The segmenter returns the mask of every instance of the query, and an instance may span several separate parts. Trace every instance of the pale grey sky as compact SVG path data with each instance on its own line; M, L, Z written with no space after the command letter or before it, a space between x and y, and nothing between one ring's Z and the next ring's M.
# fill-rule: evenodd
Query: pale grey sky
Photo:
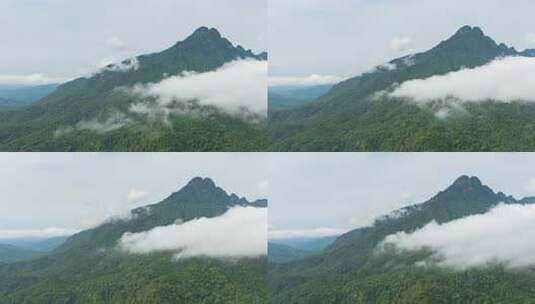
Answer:
M185 185L192 178L197 176L210 177L221 187L228 192L234 192L251 200L268 197L267 154L254 153L98 153L94 154L80 153L0 153L0 192L2 196L0 203L0 240L10 234L23 235L28 231L33 235L53 233L52 228L76 230L95 226L110 217L123 214L134 208L158 202Z
M532 168L535 163L535 154L509 153L278 153L270 155L270 193L269 222L271 234L288 235L292 233L299 235L329 234L332 230L341 231L370 224L375 217L383 215L395 209L411 204L422 203L450 185L460 175L476 175L487 185L496 191L501 191L519 198L526 196L535 195L535 173Z
M267 50L267 0L199 0L193 1L159 0L150 1L142 0L1 0L0 5L0 36L2 40L0 51L0 81L31 83L35 84L92 72L99 65L109 61L120 60L143 53L160 51L185 38L200 26L217 27L223 35L235 43L259 52Z
M291 76L304 77L313 74L345 77L359 74L394 58L415 52L427 50L450 36L459 28L464 25L480 26L489 35L499 42L504 42L519 49L535 48L535 20L531 15L535 8L535 2L527 0L473 0L469 1L457 0L444 1L436 0L338 0L334 1L314 0L269 0L269 27L268 31L270 58L270 77Z

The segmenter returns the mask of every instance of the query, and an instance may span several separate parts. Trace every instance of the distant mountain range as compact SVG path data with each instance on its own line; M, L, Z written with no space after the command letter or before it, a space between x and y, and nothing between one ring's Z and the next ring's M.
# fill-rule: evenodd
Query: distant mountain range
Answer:
M60 85L58 84L51 84L49 85L25 86L0 85L0 110L9 110L18 108L30 105L36 102L50 94Z
M132 105L143 103L154 105L156 101L142 96L135 96L120 89L142 84L157 83L169 77L179 75L184 72L195 72L200 73L213 71L232 61L243 59L267 61L267 53L256 54L239 46L235 46L215 29L201 27L190 36L162 52L138 56L106 67L92 76L80 78L60 85L54 91L30 106L14 111L0 112L0 150L7 151L210 151L253 151L266 149L268 141L264 120L257 116L247 119L228 114L216 108L196 104L194 100L176 102L161 110L169 114L169 120L153 119L140 112L131 112ZM193 114L182 114L187 107L192 108ZM16 96L11 96L9 100L17 100Z
M328 237L304 238L283 239L271 240L268 244L268 261L271 263L283 263L293 261L320 252L332 244L339 236L330 236Z
M290 85L282 86L270 86L268 89L268 108L270 112L289 109L305 105L315 100L329 91L334 86L330 84L325 85L295 86Z
M193 179L184 187L159 203L132 210L130 217L112 219L95 228L83 231L69 238L60 246L49 254L26 261L14 263L0 264L0 303L186 303L262 303L266 302L265 285L266 257L250 258L237 258L231 261L204 257L176 260L173 256L173 252L156 252L149 254L129 254L117 249L118 242L125 233L144 232L156 227L188 222L201 217L214 218L222 215L231 208L239 206L246 207L267 208L267 200L249 201L234 194L229 194L215 184L210 178L199 178Z
M9 263L18 261L32 258L39 255L39 252L30 250L7 244L0 244L0 263Z
M375 248L386 236L400 232L413 232L432 222L446 223L473 215L483 214L499 204L533 204L535 200L531 198L518 199L500 192L495 192L476 177L461 176L449 187L425 202L400 209L377 219L373 225L353 230L341 236L321 253L290 259L295 253L287 251L288 256L277 256L278 260L286 259L291 262L280 264L271 264L269 274L269 303L441 303L531 303L535 289L535 273L519 271L509 272L502 269L493 267L460 271L451 271L447 269L418 267L414 264L426 256L426 252L399 253L388 255L375 255Z
M371 71L344 81L336 85L328 92L309 105L283 111L277 111L270 116L270 130L274 144L273 149L277 151L499 151L505 150L510 151L534 150L535 146L532 135L535 130L535 108L532 104L519 102L506 103L490 101L464 104L466 112L443 119L436 117L435 113L436 105L431 104L423 106L404 100L378 96L376 93L392 89L396 85L413 79L422 79L470 68L480 67L498 58L509 56L534 57L535 50L519 51L502 43L498 44L478 27L463 26L453 35L428 51L398 58L378 67Z
M18 239L0 240L0 263L8 263L30 259L41 256L52 251L64 243L67 237L52 237L54 238L36 239L32 239L24 238Z

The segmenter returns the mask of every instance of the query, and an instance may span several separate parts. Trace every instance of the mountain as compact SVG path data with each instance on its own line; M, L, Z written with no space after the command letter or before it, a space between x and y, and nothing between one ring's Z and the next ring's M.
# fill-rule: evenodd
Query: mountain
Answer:
M281 245L283 245L302 250L309 252L313 252L320 251L332 244L340 236L329 236L327 237L303 238L282 239L274 240L271 242Z
M213 107L202 106L194 100L178 101L160 109L156 100L132 94L126 89L143 84L157 83L169 77L193 72L200 73L213 71L232 61L240 59L267 61L267 53L257 54L240 46L235 46L215 29L201 27L188 37L167 49L157 53L143 55L107 66L92 76L79 78L60 85L56 90L32 106L7 113L0 113L0 150L11 151L215 151L240 151L261 150L268 144L264 120L256 114L244 112L242 116L232 115ZM143 110L132 111L137 106Z
M268 276L269 303L464 303L531 303L535 289L535 274L530 271L508 272L499 266L479 269L469 269L461 271L429 267L419 267L414 265L430 254L425 251L376 254L376 247L386 236L400 232L413 232L432 222L445 223L472 215L483 214L499 204L522 204L531 203L524 199L519 200L500 192L495 192L476 177L461 176L453 184L424 203L408 206L377 219L373 225L353 230L341 236L321 253L284 264L271 264Z
M268 261L271 263L284 263L300 259L310 254L310 252L289 246L270 242L268 244Z
M39 255L39 252L34 251L7 244L0 244L0 264L5 263L10 263L22 260L30 259Z
M17 101L23 105L28 105L38 101L55 91L59 84L46 84L48 85L25 86L0 85L0 98Z
M308 238L285 239L273 240L268 243L268 261L271 263L284 263L297 260L316 253L320 252L335 242L338 236L328 236L330 237Z
M120 238L127 232L133 233L147 231L153 228L176 223L183 223L201 217L212 218L220 216L230 208L237 206L265 206L268 201L260 200L251 202L234 194L229 194L215 184L210 178L194 178L188 184L159 203L134 209L128 217L111 219L99 226L73 235L62 245L49 254L33 260L0 265L0 303L167 303L265 303L265 274L267 262L267 257L247 258L237 258L231 261L206 257L196 257L188 259L176 259L173 252L157 252L149 254L130 254L118 249L117 245Z
M289 109L301 106L308 104L329 91L333 85L328 84L326 85L298 86L287 85L281 86L270 86L268 89L268 108L270 112Z
M268 91L268 109L269 113L271 113L275 111L286 110L304 104L303 101L296 99L284 96L274 92Z
M0 111L8 111L18 107L26 105L25 103L18 101L0 97Z
M273 149L279 151L458 151L534 150L535 144L531 138L535 107L529 104L517 102L507 103L489 101L476 104L463 104L464 110L445 119L436 115L438 104L432 104L421 106L406 100L377 95L376 93L390 90L398 84L415 79L422 79L470 68L479 67L503 56L535 56L535 50L527 50L520 52L502 43L498 44L478 27L464 26L449 38L427 51L395 59L370 71L344 81L336 85L327 93L314 102L304 107L277 112L270 116L270 131L274 144Z
M5 244L15 246L20 248L43 253L52 251L62 245L68 238L67 236L59 236L61 237L56 237L41 239L27 238L4 240L0 239L0 244Z

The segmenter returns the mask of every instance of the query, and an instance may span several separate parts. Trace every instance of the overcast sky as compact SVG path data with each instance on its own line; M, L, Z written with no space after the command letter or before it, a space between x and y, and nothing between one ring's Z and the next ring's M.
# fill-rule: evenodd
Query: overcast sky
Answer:
M98 66L109 61L120 60L143 53L160 51L185 38L200 26L217 27L223 35L235 43L259 52L267 50L267 0L200 0L192 1L158 0L153 1L139 0L1 0L0 5L0 36L2 40L0 51L0 79L8 79L14 81L36 83L50 81L90 73Z
M136 153L102 153L98 154L70 153L47 154L37 153L0 153L0 192L2 196L0 203L0 239L16 234L23 235L28 231L34 235L59 232L63 229L69 231L87 228L98 224L109 217L124 213L136 207L158 202L185 185L190 179L196 176L211 177L217 184L228 192L232 192L250 199L268 198L267 154L235 153L154 153L150 154Z
M473 0L469 1L453 0L448 1L430 0L341 0L334 1L313 0L269 0L269 28L270 76L307 76L313 74L340 76L344 77L359 74L391 59L415 52L427 50L450 36L459 28L464 25L480 26L487 34L499 42L504 42L519 49L535 48L535 19L531 16L535 8L535 2L528 0Z
M530 164L535 163L535 155L515 153L413 153L278 153L270 155L270 191L269 222L271 235L322 235L367 225L376 217L410 204L422 203L450 185L460 175L475 175L494 190L503 192L519 198L535 194L535 173Z

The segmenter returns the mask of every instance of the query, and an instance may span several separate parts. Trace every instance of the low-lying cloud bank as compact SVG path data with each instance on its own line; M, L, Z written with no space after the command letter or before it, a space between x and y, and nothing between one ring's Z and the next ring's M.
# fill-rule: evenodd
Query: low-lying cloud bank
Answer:
M170 126L169 116L173 114L201 117L214 112L199 108L208 106L247 121L264 121L267 116L267 62L254 60L238 60L226 64L214 71L204 73L186 72L176 76L168 77L157 83L139 84L132 87L126 87L117 88L120 92L128 94L142 101L133 103L127 111L111 113L106 119L98 119L84 120L73 125L60 128L55 132L55 136L61 136L77 130L87 130L102 134L120 129L134 123L134 114L153 120L161 121ZM133 59L119 64L108 66L104 70L119 72L138 68L138 61Z
M320 85L335 84L345 79L343 77L331 75L323 75L313 74L311 75L302 77L294 76L275 76L269 77L269 85L274 87L279 86L311 86Z
M484 214L471 216L447 223L441 225L433 222L412 233L406 233L402 232L387 236L378 248L383 248L387 244L394 244L398 249L410 251L424 249L430 249L435 252L430 263L440 266L462 269L485 266L494 263L500 263L509 268L517 268L535 265L535 205L500 205Z
M280 230L270 229L268 234L270 240L296 239L303 238L317 238L333 236L337 236L347 232L346 230L335 228L320 227L320 228L305 229L299 230Z
M61 78L56 78L45 76L46 75L35 73L37 74L23 75L0 75L0 85L20 85L29 86L42 85L58 83L65 81L65 79Z
M124 114L120 112L114 112L104 120L100 120L96 118L89 120L84 120L80 121L73 126L64 127L59 129L55 131L55 136L62 136L70 133L77 130L79 131L86 130L94 132L98 134L103 134L120 129L132 123L132 120Z
M212 218L201 218L183 223L179 222L172 225L157 227L148 231L139 233L127 233L122 236L118 247L132 254L147 254L153 252L171 251L176 252L175 257L179 259L200 256L205 256L217 258L233 258L262 256L267 254L267 208L235 207L218 217Z
M535 77L535 58L523 57L507 57L498 59L483 66L471 69L465 69L440 76L435 76L425 79L410 80L403 83L396 88L388 95L392 97L409 98L418 103L426 103L431 101L447 99L456 99L461 102L478 102L488 100L492 100L504 102L520 101L529 102L535 101L535 87L532 82Z
M204 73L186 72L176 76L169 77L157 83L136 86L129 91L133 94L148 98L155 98L158 108L166 108L176 102L188 102L195 101L202 106L212 106L231 114L240 114L247 110L263 117L267 116L267 62L254 60L238 60L226 64L214 71ZM133 109L140 108L136 104ZM144 107L146 111L150 107Z
M66 236L74 234L78 232L77 230L62 228L44 228L42 229L0 229L0 240L28 239L43 239L62 236Z

